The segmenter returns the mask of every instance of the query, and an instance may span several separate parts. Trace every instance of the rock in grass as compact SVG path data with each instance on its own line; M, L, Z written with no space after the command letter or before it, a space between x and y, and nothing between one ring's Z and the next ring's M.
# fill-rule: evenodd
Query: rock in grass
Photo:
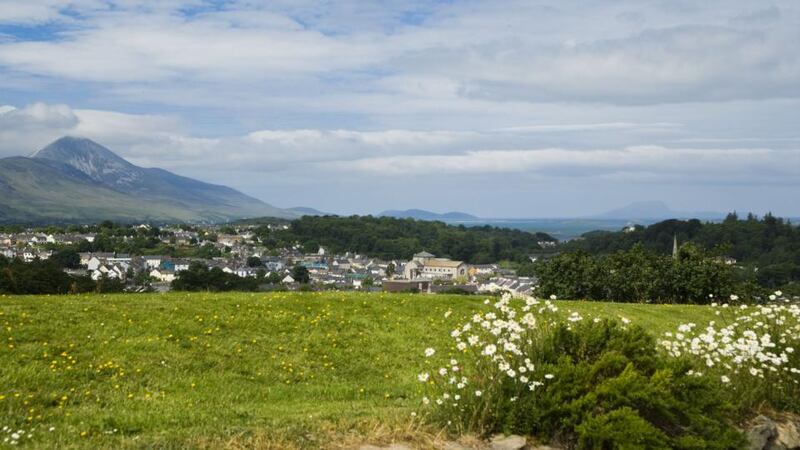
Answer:
M750 450L764 450L768 448L768 444L771 444L778 434L777 426L774 421L763 415L760 415L755 418L747 432L747 436L750 444L749 447Z
M490 444L490 448L493 450L520 450L526 447L527 443L526 439L524 437L516 435L506 436L500 435L496 435L491 439Z
M787 420L789 421L779 423L776 425L777 435L774 440L774 444L770 445L769 449L782 450L784 449L789 450L800 449L800 432L794 422Z

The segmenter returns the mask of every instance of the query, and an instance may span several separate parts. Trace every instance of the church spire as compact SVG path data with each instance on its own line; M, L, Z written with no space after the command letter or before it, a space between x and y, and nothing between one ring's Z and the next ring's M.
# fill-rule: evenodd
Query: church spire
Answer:
M678 255L678 247L677 236L678 235L674 234L673 245L672 257L675 259L677 259Z

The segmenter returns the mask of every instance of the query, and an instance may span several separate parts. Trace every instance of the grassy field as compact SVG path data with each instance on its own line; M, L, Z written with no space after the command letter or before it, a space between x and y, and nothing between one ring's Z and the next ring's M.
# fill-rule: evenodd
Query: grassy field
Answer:
M412 427L411 413L419 404L419 386L414 377L424 365L423 349L429 346L447 348L450 328L484 307L484 297L333 293L99 295L54 297L0 297L0 427L26 431L19 444L36 448L103 447L156 447L167 448L241 446L283 447L290 445L311 448L366 439ZM642 305L557 301L562 312L577 311L586 316L624 317L659 334L689 320L700 323L713 317L709 307ZM0 432L0 447L8 434Z

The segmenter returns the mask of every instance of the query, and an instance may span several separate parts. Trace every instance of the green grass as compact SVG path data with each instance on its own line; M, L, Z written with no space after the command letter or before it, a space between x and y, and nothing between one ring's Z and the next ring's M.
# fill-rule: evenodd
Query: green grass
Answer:
M213 447L249 439L317 447L332 436L367 433L375 423L405 424L419 404L420 387L414 377L425 364L422 352L428 345L445 350L450 344L449 329L484 307L484 297L336 293L323 293L111 295L49 297L0 297L0 426L35 430L27 444L34 448L97 447ZM562 312L627 318L658 334L687 321L702 323L713 317L709 307L642 305L558 301ZM447 309L454 313L445 320Z

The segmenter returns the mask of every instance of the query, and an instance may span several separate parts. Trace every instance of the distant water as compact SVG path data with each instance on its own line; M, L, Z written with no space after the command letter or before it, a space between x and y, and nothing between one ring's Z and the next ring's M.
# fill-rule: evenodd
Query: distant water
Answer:
M496 227L510 228L533 232L544 232L562 241L573 239L587 232L596 230L619 231L625 227L636 224L649 225L657 221L640 221L634 222L622 219L516 219L512 218L506 219L501 218L493 219L482 218L477 220L467 221L446 221L451 224L462 224L466 226L481 226L488 225Z

